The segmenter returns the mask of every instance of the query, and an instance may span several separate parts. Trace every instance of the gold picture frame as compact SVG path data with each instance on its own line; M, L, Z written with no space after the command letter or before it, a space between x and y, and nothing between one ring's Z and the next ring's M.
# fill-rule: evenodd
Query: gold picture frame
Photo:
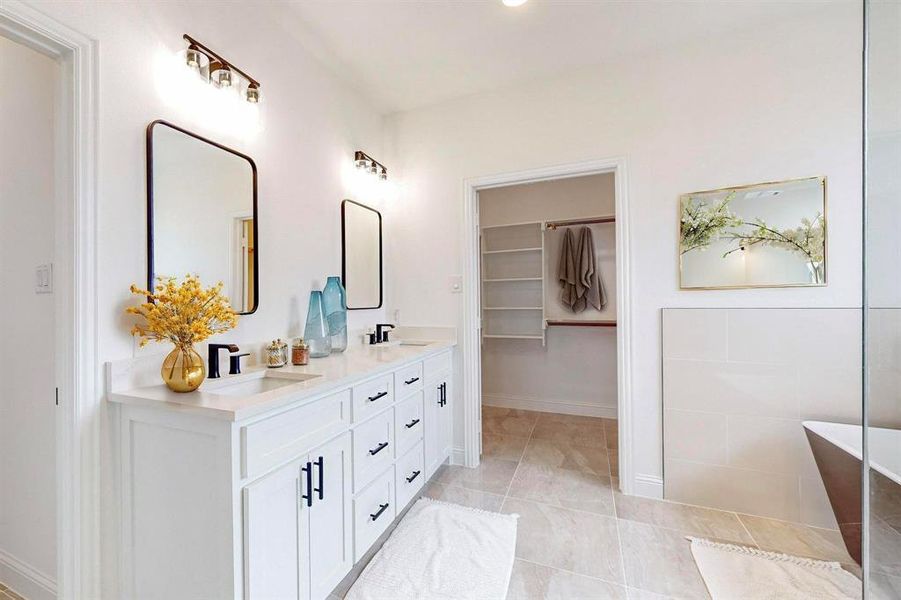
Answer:
M815 176L705 190L680 195L677 243L680 290L710 290L809 287L827 286L828 258L827 177Z

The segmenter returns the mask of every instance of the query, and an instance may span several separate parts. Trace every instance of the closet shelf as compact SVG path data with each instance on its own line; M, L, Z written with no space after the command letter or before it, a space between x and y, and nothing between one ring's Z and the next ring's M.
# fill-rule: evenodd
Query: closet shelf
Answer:
M537 281L541 281L544 279L541 277L522 277L518 278L505 278L483 279L482 281L485 283L516 282Z
M496 225L483 226L482 229L487 230L522 227L531 226L540 226L542 222L534 221L530 221L528 222L524 222Z
M487 250L482 252L483 255L508 254L512 253L533 252L540 252L543 250L542 247L530 247L526 248L520 248L500 250Z
M543 335L539 334L483 334L483 338L500 339L529 339L542 340L544 339Z
M547 320L546 323L548 327L561 326L586 327L616 327L618 323L614 320Z
M483 307L483 310L504 311L520 311L524 310L528 311L543 310L543 307L539 306L537 307Z

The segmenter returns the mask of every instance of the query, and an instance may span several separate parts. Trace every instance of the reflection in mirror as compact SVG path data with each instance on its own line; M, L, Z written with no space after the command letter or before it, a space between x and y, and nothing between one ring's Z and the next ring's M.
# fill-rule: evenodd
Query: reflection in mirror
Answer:
M826 222L825 177L816 177L685 194L680 198L680 284L682 289L743 288L754 287L820 286L826 284Z
M351 310L380 308L382 304L382 227L381 214L373 209L351 200L343 200L342 205L343 281L345 287L347 308Z
M250 158L163 121L154 121L147 129L148 175L148 266L149 284L153 286L156 276L183 277L189 273L197 274L206 285L223 282L223 291L236 311L242 314L254 313L258 305L258 245L256 183L256 166Z

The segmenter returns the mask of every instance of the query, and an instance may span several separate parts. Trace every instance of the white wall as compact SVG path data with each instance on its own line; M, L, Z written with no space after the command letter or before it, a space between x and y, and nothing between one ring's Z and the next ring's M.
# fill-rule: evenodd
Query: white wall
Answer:
M633 407L634 472L646 482L658 482L662 473L660 308L667 306L855 306L860 304L860 66L861 26L859 2L829 4L818 14L749 31L719 32L665 52L624 60L553 80L540 81L393 116L393 164L403 180L401 196L389 212L390 259L395 277L389 292L389 308L400 309L405 321L459 326L462 322L461 296L450 293L447 276L462 273L462 182L465 178L614 156L625 156L628 162L628 195L631 241ZM690 292L678 291L677 230L678 196L687 191L824 174L830 178L829 284L826 288ZM462 410L457 410L455 446L462 446ZM409 251L414 248L432 248L428 261ZM660 493L660 485L652 485L645 493Z
M242 318L238 328L222 337L233 342L258 341L301 332L310 288L324 286L327 275L341 274L340 201L347 196L372 204L374 199L354 195L348 175L356 148L380 157L384 120L356 93L315 61L293 34L297 27L290 9L267 3L266 8L240 3L229 4L227 10L214 10L206 3L139 1L127 3L91 2L39 2L35 7L100 41L99 232L98 288L101 361L131 357L136 351L123 310L130 301L128 285L146 280L145 163L145 127L159 117L251 156L257 164L259 179L260 310ZM206 93L192 93L172 69L184 47L182 33L188 33L222 53L261 82L263 97L257 121L244 112L250 105L238 99L234 108L220 105L220 91L205 85ZM348 317L351 329L383 320L381 311L359 311ZM147 351L160 352L164 348L151 346Z
M538 340L485 339L482 346L482 399L485 404L562 413L609 417L616 417L616 330L612 328L549 327L545 346ZM610 173L522 185L506 186L485 190L479 193L479 220L482 227L532 221L550 221L615 214L614 175ZM544 308L548 319L616 319L615 231L613 224L592 225L597 264L609 301L601 312L591 307L575 315L561 304L557 273L562 237L566 228L545 231L545 254ZM514 292L532 283L483 283L483 306L505 304L501 299L510 297L511 285ZM488 317L501 318L507 313L487 312ZM507 230L490 230L483 235L499 234ZM535 311L535 318L540 321L542 313Z
M3 342L0 346L0 580L32 598L50 597L7 569L10 562L46 583L56 580L56 465L54 381L54 295L36 295L34 288L35 266L52 262L54 251L54 197L55 101L59 71L54 60L0 36L0 81L14 82L15 93L0 93L0 277L0 332Z

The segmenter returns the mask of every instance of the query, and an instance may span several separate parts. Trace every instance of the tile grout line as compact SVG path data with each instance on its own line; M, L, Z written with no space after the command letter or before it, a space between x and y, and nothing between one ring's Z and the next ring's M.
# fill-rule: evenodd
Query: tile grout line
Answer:
M510 481L505 491L502 506L503 507L509 497L509 493L523 459L525 451L525 449L532 440L532 436L539 420L540 416L536 417L531 429L525 446L519 460L518 460Z
M747 526L741 518L740 513L733 513L741 525L744 530L748 535L753 543L757 548L762 549L761 547L752 534Z

